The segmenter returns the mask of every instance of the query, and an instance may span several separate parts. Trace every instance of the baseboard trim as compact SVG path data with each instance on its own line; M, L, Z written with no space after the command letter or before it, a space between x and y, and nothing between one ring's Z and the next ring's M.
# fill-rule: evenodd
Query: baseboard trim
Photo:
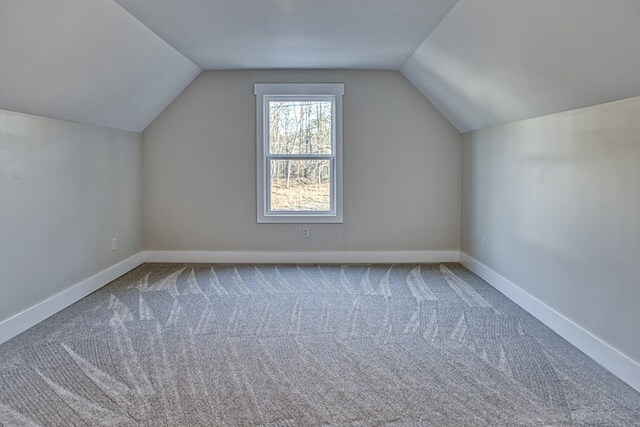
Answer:
M459 262L460 251L283 251L277 252L269 251L147 251L143 253L145 262L172 263L285 263L318 264L379 263L414 263Z
M514 302L590 357L636 390L640 392L640 364L549 306L487 266L462 251L460 257L460 262Z
M92 276L7 319L0 322L0 345L102 287L145 262L167 263L171 262L184 263L320 263L411 263L460 262L514 302L629 385L640 392L640 364L527 292L492 269L465 253L456 251L322 251L292 252L216 251L145 251L134 255Z
M15 315L0 322L0 345L39 323L102 287L140 265L144 262L142 251L70 287L34 305Z

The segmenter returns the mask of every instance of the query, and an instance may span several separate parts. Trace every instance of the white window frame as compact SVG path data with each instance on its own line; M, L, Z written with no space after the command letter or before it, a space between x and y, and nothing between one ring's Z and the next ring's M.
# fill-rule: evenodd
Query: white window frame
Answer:
M343 192L342 119L342 100L344 93L344 84L322 83L306 84L270 84L258 83L253 86L256 97L257 150L257 223L343 223ZM270 154L268 145L269 141L269 119L268 102L275 100L332 100L332 154L300 154L278 155ZM269 211L270 181L270 165L272 160L279 159L315 160L314 159L330 160L331 175L331 210L326 212L310 211Z

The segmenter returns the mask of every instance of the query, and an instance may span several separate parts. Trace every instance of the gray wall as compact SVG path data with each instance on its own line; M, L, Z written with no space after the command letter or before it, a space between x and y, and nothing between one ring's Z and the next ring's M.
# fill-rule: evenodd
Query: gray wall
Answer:
M153 250L457 250L459 246L461 135L397 72L375 71L217 71L203 73L143 132L143 203L145 248ZM254 82L345 82L344 114L344 224L315 224L310 226L311 238L302 240L300 224L256 224L256 123Z
M480 261L633 359L640 362L640 342L638 338L640 288L640 97L628 100L528 120L465 134L463 146L463 251ZM482 238L487 242L482 249Z
M9 317L140 251L142 247L140 188L141 138L139 134L56 120L0 110L0 321ZM111 246L113 237L118 239L119 249L113 253Z

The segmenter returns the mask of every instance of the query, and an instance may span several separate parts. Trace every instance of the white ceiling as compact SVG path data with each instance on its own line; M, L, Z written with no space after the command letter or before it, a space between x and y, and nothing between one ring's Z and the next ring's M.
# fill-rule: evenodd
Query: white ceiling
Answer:
M399 69L461 132L640 95L640 0L203 0L0 0L0 108L50 117L140 132L204 69L289 68L350 68Z
M111 0L1 0L0 5L0 108L20 112L133 131L142 131L195 77L201 70Z
M203 69L286 68L353 68L398 69L458 0L180 0L115 0L144 24Z
M493 126L518 120L640 95L640 0L460 0L400 70L461 132Z

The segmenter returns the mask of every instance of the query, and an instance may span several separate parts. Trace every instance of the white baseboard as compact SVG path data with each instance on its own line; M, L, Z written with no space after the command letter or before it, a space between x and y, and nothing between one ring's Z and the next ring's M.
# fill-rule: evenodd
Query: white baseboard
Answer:
M582 351L635 389L640 391L640 364L519 287L495 271L468 255L457 251L354 251L274 252L220 251L143 251L114 265L7 319L0 322L0 345L93 292L145 262L210 263L321 263L413 263L460 262L470 270L477 274L495 288Z
M487 266L463 252L459 255L461 263L521 307L572 344L636 390L640 392L640 364L566 317Z
M18 313L7 319L0 322L0 345L81 299L143 263L142 251L140 252L56 294L41 302Z
M143 253L145 262L175 263L289 263L318 264L367 263L415 263L459 262L460 251L283 251L279 252L243 251L147 251Z
M459 262L459 251L343 251L309 252L258 252L236 251L143 251L96 274L7 319L0 321L0 345L67 307L145 262L210 263L364 263Z

